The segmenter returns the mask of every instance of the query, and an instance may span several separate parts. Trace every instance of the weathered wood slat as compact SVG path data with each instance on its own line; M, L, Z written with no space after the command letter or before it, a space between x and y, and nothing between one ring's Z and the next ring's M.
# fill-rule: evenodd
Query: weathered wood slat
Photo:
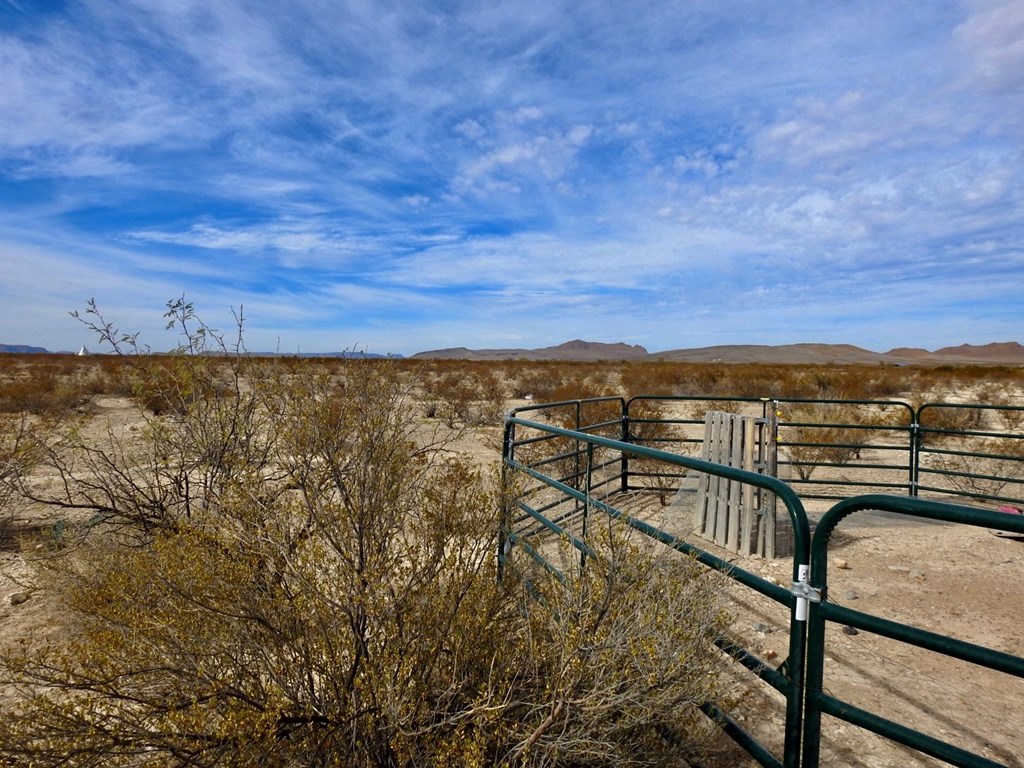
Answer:
M757 506L764 495L753 486L706 473L701 476L697 489L697 502L694 515L694 528L702 536L731 551L746 555L756 552L766 557L775 557L775 524L772 505ZM752 471L761 471L765 465L764 431L758 429L759 420L753 417L708 410L705 416L704 438L700 457L710 462Z
M726 546L730 551L739 552L739 547L743 484L729 479L728 484L727 519L727 535ZM745 447L743 439L743 419L729 416L727 420L729 440L728 452L729 466L736 468L745 468L750 465L745 460Z
M752 539L753 529L756 522L756 517L754 513L756 500L753 486L744 485L741 506L740 532L737 552L744 555L752 554L753 543ZM756 465L756 432L754 419L744 419L743 424L743 438L745 446L745 454L750 454L751 467Z

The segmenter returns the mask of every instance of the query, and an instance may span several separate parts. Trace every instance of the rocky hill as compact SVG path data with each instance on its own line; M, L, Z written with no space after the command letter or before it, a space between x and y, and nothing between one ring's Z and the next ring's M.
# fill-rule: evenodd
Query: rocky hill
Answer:
M875 352L852 345L808 343L780 345L721 345L697 348L679 349L650 353L643 346L620 343L605 343L574 340L560 345L535 349L486 349L474 350L463 347L436 350L418 353L413 357L429 359L607 361L636 360L658 360L692 362L812 364L969 365L973 364L1024 365L1024 346L1016 342L1005 342L982 345L963 345L930 351L918 348L899 348L884 352Z
M17 354L40 353L45 353L49 352L45 348L26 345L18 345L0 344L0 353L13 353Z
M429 351L418 353L413 358L438 359L495 360L519 360L608 361L635 360L651 358L649 352L643 346L617 343L590 342L576 339L556 346L534 349L489 349L473 350L462 347Z

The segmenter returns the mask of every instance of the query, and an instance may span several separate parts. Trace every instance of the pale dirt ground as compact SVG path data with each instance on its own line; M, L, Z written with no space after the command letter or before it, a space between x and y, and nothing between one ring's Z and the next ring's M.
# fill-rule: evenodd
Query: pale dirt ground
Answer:
M850 519L841 524L830 554L830 594L833 600L853 608L1020 655L1024 630L1024 541L997 537L988 531L964 526L876 521L869 525ZM890 642L866 632L851 636L832 625L827 640L825 689L849 702L976 751L997 762L1016 768L1024 766L1024 681ZM0 644L39 640L62 633L51 596L34 586L29 558L43 553L38 536L28 535L0 546ZM827 717L823 722L822 765L889 768L942 764ZM764 599L751 600L734 589L737 611L734 629L762 658L778 665L785 658L788 641L785 610ZM759 685L747 698L744 724L758 731L780 753L782 697ZM98 435L107 428L131 430L141 422L137 410L124 398L97 398L94 426ZM500 429L481 428L467 432L455 447L486 464L497 463ZM785 585L790 581L791 561L741 558L735 564ZM55 521L40 510L21 509L19 521L43 532ZM752 766L756 763L725 746L721 765ZM665 520L673 528L688 524L686 519ZM670 507L657 510L658 515L680 515ZM835 567L841 558L847 567Z

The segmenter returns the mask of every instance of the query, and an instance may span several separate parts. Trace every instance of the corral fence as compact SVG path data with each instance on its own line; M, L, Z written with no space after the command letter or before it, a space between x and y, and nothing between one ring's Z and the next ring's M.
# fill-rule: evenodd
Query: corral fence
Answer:
M818 768L823 714L953 765L969 767L1011 765L845 702L823 690L823 671L828 650L826 625L840 624L1023 679L1024 658L837 605L827 598L828 550L837 522L854 514L885 512L1024 534L1024 516L998 511L1021 503L1024 435L1017 431L1024 408L931 403L915 408L907 403L880 401L792 400L752 398L607 397L527 406L512 412L506 419L503 452L505 472L516 477L517 496L504 512L498 554L500 569L520 552L551 570L585 566L593 516L614 517L654 543L692 556L788 615L788 652L780 664L771 662L733 636L722 636L716 643L727 658L782 697L782 744L773 748L718 702L705 702L701 709L762 766ZM765 541L769 515L777 530L785 528L793 567L787 587L743 569L687 539L694 532L712 541ZM733 497L755 526L744 534L741 523L708 515L721 503L728 508ZM813 521L804 500L836 502ZM579 556L575 565L564 560L565 543ZM658 514L658 509L675 510L682 500L683 514Z
M786 481L806 501L838 501L856 493L888 493L921 496L948 501L1024 506L1024 406L927 402L917 407L903 401L733 397L642 396L631 398L607 397L529 405L513 410L511 415L698 458L706 447L707 413L720 412L751 418L764 447L756 470ZM675 491L689 472L623 456L616 477L604 479L607 484L618 483L617 490ZM549 450L547 458L561 470L579 472L581 456L555 456L559 451ZM548 438L539 440L553 445L556 441Z

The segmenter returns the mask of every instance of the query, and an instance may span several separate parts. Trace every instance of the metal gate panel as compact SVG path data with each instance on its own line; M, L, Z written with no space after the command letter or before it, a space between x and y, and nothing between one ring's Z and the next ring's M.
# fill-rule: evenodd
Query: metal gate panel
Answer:
M828 600L828 545L839 521L857 512L874 511L895 512L927 519L988 528L1002 528L1024 535L1024 516L1011 516L997 512L914 498L883 495L866 495L850 498L835 505L821 518L812 537L810 591L805 688L803 767L818 768L820 758L821 718L826 714L899 743L925 754L965 768L992 768L1006 766L851 704L825 692L823 688L827 622L838 623L1024 679L1024 657L1006 653L838 605Z

